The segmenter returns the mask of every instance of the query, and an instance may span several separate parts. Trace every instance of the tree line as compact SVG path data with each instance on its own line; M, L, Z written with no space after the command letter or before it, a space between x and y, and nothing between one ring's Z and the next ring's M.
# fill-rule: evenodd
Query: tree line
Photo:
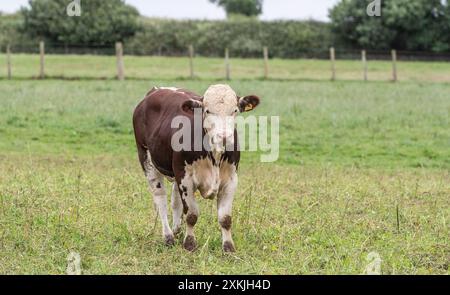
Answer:
M394 48L402 50L444 52L450 52L450 7L448 1L438 0L381 0L381 17L368 16L365 7L372 1L362 0L342 0L330 12L331 28L334 35L348 46L375 49L385 49Z
M150 19L140 16L137 10L122 0L82 0L82 16L68 17L66 10L69 0L29 0L29 7L13 15L0 15L0 46L8 44L19 49L35 46L37 40L44 40L50 44L57 44L67 46L111 46L118 41L124 41L126 52L137 54L155 54L174 55L185 54L187 46L194 45L198 54L210 56L223 55L224 48L229 48L232 55L245 57L260 56L263 46L269 46L271 56L283 58L305 57L325 54L330 46L343 47L351 49L367 49L388 50L394 48L398 50L445 52L450 52L450 8L446 0L381 0L381 16L368 16L366 8L372 1L366 0L342 0L329 11L330 23L315 21L259 21L257 17L263 10L263 0L208 0L226 9L228 19L223 21Z

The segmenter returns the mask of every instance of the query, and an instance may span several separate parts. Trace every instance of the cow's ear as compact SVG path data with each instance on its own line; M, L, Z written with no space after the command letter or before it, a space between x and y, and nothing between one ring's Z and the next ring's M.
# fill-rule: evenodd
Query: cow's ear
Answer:
M260 98L259 97L254 95L249 95L251 96L246 96L239 99L239 107L241 112L247 112L252 110L258 106L260 102Z
M203 106L202 102L198 100L195 100L191 99L186 101L182 104L182 109L187 112L192 112L197 108L202 108Z

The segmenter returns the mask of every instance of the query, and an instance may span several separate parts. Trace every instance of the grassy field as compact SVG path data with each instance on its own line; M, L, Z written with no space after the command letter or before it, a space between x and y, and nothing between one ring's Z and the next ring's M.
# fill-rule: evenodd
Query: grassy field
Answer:
M65 274L68 253L73 250L81 254L83 274L362 274L368 263L367 254L377 251L382 259L381 269L383 274L449 274L450 250L450 84L401 82L396 84L383 82L271 81L234 80L230 84L241 94L257 93L262 97L262 104L255 114L280 116L280 159L275 163L261 164L257 153L245 153L241 165L239 186L234 207L234 237L238 252L232 255L222 255L219 226L216 221L215 202L200 200L201 212L196 232L200 248L194 253L184 252L180 240L174 248L166 248L161 242L160 227L143 174L138 164L132 132L131 115L135 105L152 85L181 86L201 92L217 80L182 81L72 81L50 80L40 81L2 80L0 88L0 274ZM177 62L184 65L185 61L176 59L157 69L142 64L135 70L145 76L146 72L171 76ZM90 73L90 68L79 68L80 73Z
M46 73L48 77L71 79L75 78L94 79L98 78L113 79L116 75L116 56L72 55L46 55L45 63ZM126 76L131 79L153 79L176 80L186 79L190 75L188 58L179 57L147 57L125 56L124 60ZM269 63L270 73L270 78L276 80L331 80L331 63L326 60L313 60L309 59L293 60L272 59ZM450 82L450 62L411 62L401 61L397 63L399 81ZM231 75L233 79L261 79L264 74L262 59L251 59L231 58ZM39 55L15 54L12 57L12 69L13 77L23 79L37 77L39 73ZM225 68L223 58L211 58L197 57L194 62L195 73L198 79L223 79L225 75ZM336 64L337 80L363 80L362 63L358 60L338 60ZM368 79L374 81L392 81L392 63L388 61L370 61L369 55L368 72ZM0 78L5 78L7 74L6 67L6 56L0 54Z

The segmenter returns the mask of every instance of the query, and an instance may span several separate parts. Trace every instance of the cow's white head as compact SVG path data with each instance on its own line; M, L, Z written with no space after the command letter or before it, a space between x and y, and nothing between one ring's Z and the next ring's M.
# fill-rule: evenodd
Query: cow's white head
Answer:
M234 141L235 119L238 114L242 112L247 112L252 110L258 106L260 101L259 97L253 95L242 97L238 97L232 88L228 85L219 84L210 86L205 93L202 101L191 101L185 102L184 108L202 108L203 116L203 126L209 138L211 147L213 151L223 152L226 146L234 146Z

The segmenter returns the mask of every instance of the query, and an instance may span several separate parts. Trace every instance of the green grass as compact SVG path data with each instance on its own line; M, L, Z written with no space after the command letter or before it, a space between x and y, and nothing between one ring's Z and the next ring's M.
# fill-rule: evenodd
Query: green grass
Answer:
M302 165L329 164L362 167L395 168L402 167L411 168L418 167L450 169L450 98L450 84L422 84L404 83L400 84L341 82L335 83L323 82L234 81L230 84L242 94L256 93L261 96L263 103L254 114L280 117L280 163ZM203 93L212 81L133 81L122 83L111 81L10 81L2 81L1 85L0 116L0 134L4 140L0 141L0 150L12 153L98 155L109 154L134 156L136 151L133 142L131 115L134 108L148 90L155 85L177 85ZM246 155L249 161L258 160L257 156Z
M52 77L72 79L76 78L91 79L112 79L116 77L116 56L74 55L46 55L45 63L46 75ZM186 79L190 75L188 58L182 57L149 57L125 56L125 73L128 78L135 79ZM329 80L331 76L331 63L326 60L313 60L309 59L295 60L273 59L269 61L270 78L277 80ZM398 61L398 80L403 81L409 81L450 82L450 64L446 62L416 62ZM259 79L264 76L263 59L253 59L231 58L231 75L233 79ZM12 69L13 77L19 79L37 77L39 73L39 55L23 54L12 54ZM197 57L194 62L195 75L200 79L222 79L225 75L224 59L218 58L211 58ZM336 60L337 80L363 80L362 63L357 60ZM392 64L388 61L368 61L369 80L376 81L392 81ZM0 54L0 78L6 78L6 56Z
M0 274L61 274L65 272L68 252L75 251L81 253L83 273L88 274L329 274L359 274L365 272L367 254L374 251L381 255L383 274L449 274L450 248L449 218L450 212L450 84L415 83L298 81L232 81L231 85L241 94L258 93L263 100L255 115L280 115L280 159L275 163L259 164L259 153L245 153L241 163L239 188L235 200L233 233L238 252L233 255L222 255L219 226L216 221L215 202L199 200L201 211L196 233L200 248L194 253L184 252L179 241L175 248L165 248L160 237L160 227L143 174L138 164L132 131L131 116L134 107L153 85L180 86L202 92L216 80L182 81L63 81L59 80L31 81L0 81ZM165 72L172 64L167 62Z

